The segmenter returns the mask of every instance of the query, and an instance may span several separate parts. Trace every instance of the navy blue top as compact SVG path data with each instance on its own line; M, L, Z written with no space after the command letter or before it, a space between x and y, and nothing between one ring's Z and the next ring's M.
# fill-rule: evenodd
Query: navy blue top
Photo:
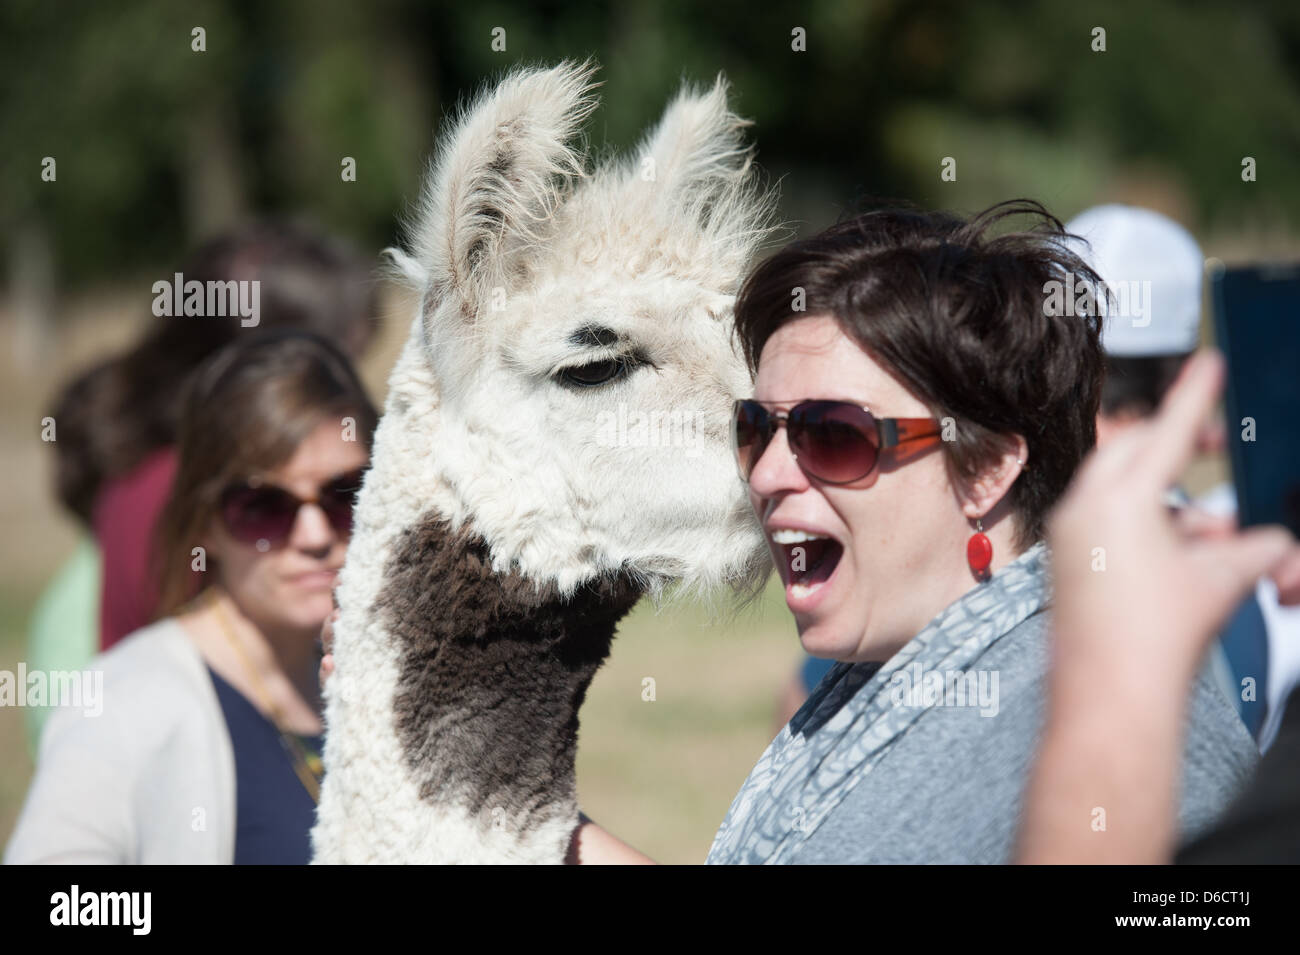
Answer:
M234 864L256 864L306 865L311 857L309 834L315 820L315 805L296 773L274 725L241 694L209 667L209 672L223 712L234 752L236 788L236 828ZM322 737L300 737L309 749L320 752Z

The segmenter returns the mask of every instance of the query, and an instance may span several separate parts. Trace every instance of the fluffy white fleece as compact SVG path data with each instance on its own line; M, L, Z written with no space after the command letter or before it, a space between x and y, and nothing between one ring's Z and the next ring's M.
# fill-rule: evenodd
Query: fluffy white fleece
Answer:
M730 403L753 388L732 336L731 307L745 269L769 232L774 195L758 187L741 120L729 110L723 77L705 92L685 87L631 154L588 170L579 132L595 105L592 64L566 62L548 69L517 69L473 99L443 134L403 251L390 251L397 268L422 294L408 340L394 370L339 589L342 616L335 630L336 671L327 688L326 773L313 840L317 862L560 862L578 810L567 805L560 821L542 831L484 828L463 807L422 802L393 727L400 649L373 614L395 537L432 511L459 527L467 519L489 544L495 567L556 584L566 593L599 574L622 568L639 576L654 595L671 583L693 592L760 582L768 570L765 546L732 463L728 432ZM667 447L608 440L610 415L691 422ZM564 382L563 370L612 358L632 361L629 372L603 387L580 388ZM578 346L569 336L585 324L612 329L622 340L609 346Z

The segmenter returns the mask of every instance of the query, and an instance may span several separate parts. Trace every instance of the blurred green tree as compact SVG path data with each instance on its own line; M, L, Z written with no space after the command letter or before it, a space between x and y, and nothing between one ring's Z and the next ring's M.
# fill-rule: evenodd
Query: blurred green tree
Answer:
M824 226L860 195L904 196L925 204L970 209L1022 194L1041 199L1063 217L1124 187L1167 197L1193 226L1260 219L1292 221L1300 211L1300 6L1283 2L1238 5L1162 0L1093 3L818 0L797 5L669 0L658 4L451 2L312 0L98 4L9 0L0 13L0 139L9 278L46 258L63 288L175 260L178 249L255 212L305 213L374 249L395 239L400 214L415 194L437 125L454 103L512 64L594 55L601 63L605 104L589 132L593 145L627 147L685 77L703 85L723 70L732 82L738 110L755 121L761 163L782 182L786 215L807 229ZM1244 155L1257 159L1259 181L1243 184L1239 166ZM57 184L41 181L41 163L47 155L57 160ZM940 161L955 158L957 181L940 180ZM340 177L344 156L356 160L356 182ZM806 52L791 49L794 28L806 30ZM1106 51L1092 50L1094 27L1106 29ZM206 51L192 50L193 28L205 29ZM493 29L505 30L505 50L493 49Z

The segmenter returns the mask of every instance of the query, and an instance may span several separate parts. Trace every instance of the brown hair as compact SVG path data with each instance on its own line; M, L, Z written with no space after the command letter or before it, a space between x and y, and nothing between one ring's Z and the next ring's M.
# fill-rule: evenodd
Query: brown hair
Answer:
M154 552L156 577L161 582L157 617L172 615L201 588L203 578L190 573L191 552L217 513L220 494L230 483L282 465L321 422L333 416L354 418L356 438L369 451L378 416L347 357L329 340L311 333L287 330L267 333L227 347L201 366L186 389L178 429L178 462L172 492L159 521Z
M813 237L789 245L762 263L745 281L735 306L736 326L746 360L755 371L765 342L783 325L809 315L832 315L847 335L919 396L937 417L955 418L955 440L942 443L950 473L956 481L970 480L996 456L999 436L1022 435L1029 446L1026 467L1008 494L1019 527L1018 545L1026 548L1042 537L1045 515L1067 487L1079 463L1093 445L1104 368L1098 315L1059 317L1047 313L1047 284L1073 274L1076 285L1101 280L1062 240L1067 236L1061 223L1037 202L1013 199L968 219L896 205L856 216ZM1033 230L992 235L992 227L1009 216L1027 215L1041 220ZM795 289L803 289L805 310L793 311Z
M260 284L259 325L244 329L237 318L197 317L153 317L144 336L128 352L103 362L80 375L59 394L50 413L58 423L59 439L55 445L55 480L58 499L88 526L103 482L126 475L155 450L175 443L180 396L186 380L202 362L230 343L281 328L296 328L324 334L357 358L379 328L378 288L372 276L372 263L346 243L304 223L270 220L252 223L212 239L196 249L180 269L186 281L257 280Z

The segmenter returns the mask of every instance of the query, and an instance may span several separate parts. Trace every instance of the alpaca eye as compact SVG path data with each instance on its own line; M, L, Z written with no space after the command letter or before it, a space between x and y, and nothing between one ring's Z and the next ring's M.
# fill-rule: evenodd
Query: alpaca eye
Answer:
M607 383L624 374L632 365L624 359L613 359L567 368L560 373L563 380L567 383L583 387L591 387Z

